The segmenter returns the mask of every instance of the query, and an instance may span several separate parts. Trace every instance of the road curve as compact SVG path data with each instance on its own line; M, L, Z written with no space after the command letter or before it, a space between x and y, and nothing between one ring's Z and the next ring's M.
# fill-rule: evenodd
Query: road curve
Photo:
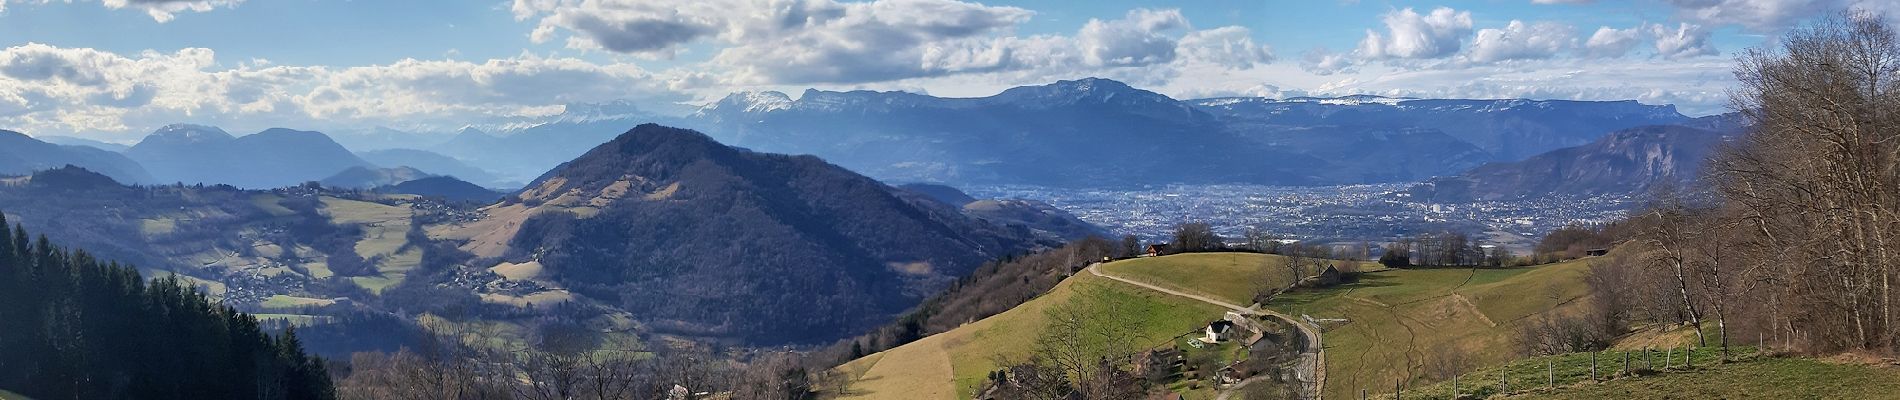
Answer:
M1301 355L1295 374L1303 384L1296 399L1322 399L1325 375L1323 347L1318 329L1290 316L1257 305L1244 307L1197 294L1183 292L1103 273L1099 270L1100 263L1094 263L1085 268L1090 274L1128 284L1163 293L1195 300L1229 309L1247 315L1265 316L1280 319L1297 328L1305 339L1306 346ZM1217 400L1227 400L1234 392L1261 377L1245 380L1219 393Z

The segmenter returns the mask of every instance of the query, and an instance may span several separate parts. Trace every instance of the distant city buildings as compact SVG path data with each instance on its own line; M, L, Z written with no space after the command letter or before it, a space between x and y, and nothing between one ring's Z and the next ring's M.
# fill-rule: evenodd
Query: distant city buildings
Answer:
M1637 201L1627 196L1557 197L1503 201L1448 204L1415 202L1403 193L1412 183L1308 187L1222 184L1206 185L1173 185L1126 189L1072 189L1021 185L973 186L964 189L979 198L1022 198L1040 200L1116 232L1135 235L1149 241L1167 241L1176 224L1194 221L1211 223L1218 234L1230 239L1243 237L1249 227L1260 228L1277 235L1317 242L1379 241L1449 230L1477 235L1486 242L1515 250L1527 248L1544 233L1571 223L1600 223L1620 218Z

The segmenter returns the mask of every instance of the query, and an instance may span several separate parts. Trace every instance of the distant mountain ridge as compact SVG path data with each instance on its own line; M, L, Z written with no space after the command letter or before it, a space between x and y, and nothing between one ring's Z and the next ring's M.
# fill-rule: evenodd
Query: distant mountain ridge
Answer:
M37 139L48 143L71 146L85 146L113 152L123 152L131 147L128 145L101 141L83 138L67 136L44 136Z
M951 98L904 92L805 90L796 97L773 91L738 92L677 117L648 111L629 101L566 104L561 113L542 117L502 118L471 124L457 132L411 133L385 128L350 134L351 142L382 149L358 152L357 160L383 167L410 166L492 187L516 187L638 124L657 123L699 130L728 145L765 152L813 155L880 180L1083 187L1189 183L1239 183L1285 185L1316 185L1405 182L1455 174L1489 162L1520 160L1555 149L1585 144L1613 131L1640 126L1690 123L1673 106L1621 101L1415 99L1361 95L1334 97L1176 99L1110 79L1088 78L1007 89L985 97ZM357 164L343 157L318 156L299 163L322 166L325 171L257 176L219 172L204 165L255 165L284 157L258 157L266 160L230 160L182 149L178 157L143 148L175 146L213 148L243 141L214 128L179 125L166 128L126 152L160 181L231 183L249 187L267 187L323 178ZM248 149L231 154L269 154ZM196 137L165 138L167 132ZM282 168L249 168L254 171L278 171ZM310 149L331 148L313 141Z
M1188 182L1291 184L1337 184L1406 181L1454 173L1488 162L1519 159L1550 150L1586 143L1606 133L1635 126L1679 123L1689 120L1669 105L1645 105L1633 101L1447 100L1351 96L1332 98L1220 98L1181 101L1111 80L1093 78L1008 89L992 97L942 98L906 92L836 92L809 90L795 100L778 92L744 92L731 95L687 117L725 142L766 151L815 154L884 180L1101 186Z
M449 139L426 148L496 173L499 181L526 181L642 122L697 129L728 145L767 152L812 155L887 182L924 181L958 184L1023 184L1049 186L1110 186L1181 183L1237 183L1306 185L1403 182L1453 174L1489 162L1518 160L1550 150L1589 143L1607 133L1636 126L1677 124L1689 121L1672 106L1619 101L1415 99L1360 95L1334 97L1177 99L1112 80L1089 78L1007 89L989 97L953 98L906 92L804 90L795 96L775 91L736 92L684 114L670 115L644 110L627 101L567 104L562 113L502 123L474 124L458 132L433 134Z
M70 164L101 173L121 182L133 184L144 184L157 182L152 175L140 164L121 154L88 146L60 145L42 141L19 132L0 130L0 174L11 175L27 175L35 171L60 168Z
M352 167L372 166L322 133L275 128L237 138L216 127L179 124L161 128L126 151L125 155L142 164L161 182L225 184L246 188L266 188L287 186L324 179Z
M482 185L507 186L503 181L487 170L473 166L453 157L430 151L404 148L393 148L358 152L357 155L368 162L384 168L411 167L434 174L453 176L462 180ZM513 186L519 186L521 181L514 181Z
M1577 195L1636 194L1659 185L1688 183L1695 180L1703 164L1719 144L1735 131L1721 132L1684 126L1645 126L1618 131L1590 144L1551 151L1522 161L1487 164L1455 176L1434 178L1407 191L1414 200L1430 202L1457 202L1511 200L1557 195Z
M1300 97L1281 100L1261 98L1214 98L1189 101L1199 109L1217 115L1238 135L1303 149L1328 159L1349 161L1337 164L1353 170L1345 179L1364 181L1404 181L1454 173L1486 162L1519 160L1548 151L1592 142L1606 133L1638 126L1678 124L1690 121L1671 105L1646 105L1633 101L1622 101L1410 99L1360 95L1331 98ZM1388 164L1397 168L1364 168L1368 164Z
M1287 149L1253 144L1226 132L1216 118L1168 97L1107 79L1084 79L1039 86L1013 88L993 96L976 98L942 98L906 92L836 92L809 90L796 100L772 92L735 94L689 117L723 141L763 151L819 155L846 167L884 180L965 183L1026 183L1062 186L1090 186L1169 182L1210 182L1239 181L1288 184L1322 183L1308 166L1327 163Z

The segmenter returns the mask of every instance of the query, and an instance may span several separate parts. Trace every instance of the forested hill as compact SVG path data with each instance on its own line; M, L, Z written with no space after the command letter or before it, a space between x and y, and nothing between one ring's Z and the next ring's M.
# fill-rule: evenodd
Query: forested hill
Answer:
M146 282L135 269L96 259L84 251L60 249L43 237L31 242L27 231L17 227L11 230L0 228L5 243L0 243L0 322L0 388L34 398L118 399L327 399L336 397L322 360L306 355L293 332L275 336L263 333L254 317L216 303L170 278Z
M1026 250L1035 242L1033 231L988 224L938 202L897 195L894 188L813 157L758 153L727 147L698 132L643 124L546 174L500 206L489 208L490 215L532 215L508 244L510 261L539 260L570 289L591 299L618 301L620 307L662 319L656 327L678 334L733 337L752 343L829 341L879 324L987 260Z

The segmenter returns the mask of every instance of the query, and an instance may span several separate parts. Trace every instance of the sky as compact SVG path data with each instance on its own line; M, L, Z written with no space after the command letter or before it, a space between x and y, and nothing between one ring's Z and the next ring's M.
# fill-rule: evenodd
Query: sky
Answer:
M0 0L0 128L41 136L59 135L129 143L171 122L210 124L241 134L277 127L342 131L375 127L448 132L463 125L558 114L566 104L628 100L654 112L680 112L742 90L899 90L951 97L987 96L1010 87L1101 76L1182 99L1233 96L1284 97L1366 94L1415 97L1628 100L1675 105L1687 115L1724 113L1734 55L1747 49L1773 45L1776 36L1814 19L1855 7L1900 21L1900 2L1889 0L1449 0L1424 2L1359 0L1034 1L892 0L556 0L468 1L424 0Z

